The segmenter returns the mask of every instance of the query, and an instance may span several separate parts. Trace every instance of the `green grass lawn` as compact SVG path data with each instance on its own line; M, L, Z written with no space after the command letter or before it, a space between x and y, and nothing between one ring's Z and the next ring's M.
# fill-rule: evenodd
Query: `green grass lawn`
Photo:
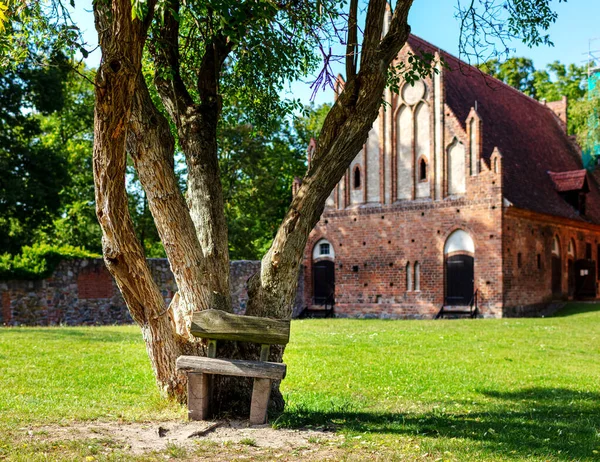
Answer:
M285 413L272 421L277 428L328 428L346 436L340 450L349 457L390 460L600 460L600 305L573 304L556 317L541 319L407 321L353 320L305 320L292 322L292 338L285 355L289 373L281 386L288 404ZM100 420L139 421L185 419L185 409L160 399L153 380L142 340L136 326L83 328L0 328L0 459L31 460L81 459L91 450L89 444L23 441L23 429L50 423L67 424L74 420ZM114 461L127 455L114 453Z

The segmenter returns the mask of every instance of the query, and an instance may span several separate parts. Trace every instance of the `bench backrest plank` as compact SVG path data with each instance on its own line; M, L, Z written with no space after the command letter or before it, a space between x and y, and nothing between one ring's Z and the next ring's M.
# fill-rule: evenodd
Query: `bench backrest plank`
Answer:
M271 345L284 345L289 343L290 329L290 321L250 316L237 315L218 310L211 309L198 312L193 315L191 329L191 333L196 337L214 340L229 340L249 342Z
M235 376L261 378L265 378L275 380L282 380L286 374L286 365L281 363L240 360L228 360L216 359L194 356L178 356L176 363L177 370L196 372L201 372L205 374L211 374Z

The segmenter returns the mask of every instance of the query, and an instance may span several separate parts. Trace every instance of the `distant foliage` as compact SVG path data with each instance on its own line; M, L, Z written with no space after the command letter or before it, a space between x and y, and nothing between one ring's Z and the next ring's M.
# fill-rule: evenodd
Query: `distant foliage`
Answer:
M507 84L538 100L557 101L566 95L569 104L568 133L572 135L576 135L580 144L585 146L589 141L589 121L594 107L598 107L598 96L588 95L587 88L587 70L585 66L579 66L574 64L566 65L556 61L547 65L545 69L536 69L531 59L519 57L514 57L502 62L496 59L490 60L479 66L481 70L497 78Z
M27 246L23 247L21 253L13 255L7 253L0 255L0 280L8 280L15 279L24 280L41 279L49 277L53 272L58 264L63 260L79 258L97 258L101 256L78 247L68 246L57 246L46 244L35 244L32 246Z

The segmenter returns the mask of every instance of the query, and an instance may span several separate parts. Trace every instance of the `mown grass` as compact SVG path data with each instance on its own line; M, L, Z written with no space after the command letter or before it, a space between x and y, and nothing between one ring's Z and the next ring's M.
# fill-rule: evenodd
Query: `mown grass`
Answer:
M292 323L292 339L285 355L289 373L281 386L288 404L285 413L273 420L276 427L298 428L309 427L331 429L345 436L341 454L385 460L600 460L600 305L572 304L557 317L542 319L467 320L455 321L303 320ZM67 423L74 420L109 419L125 421L183 419L186 412L178 405L161 400L154 383L140 334L135 326L92 328L17 328L0 330L0 456L22 460L54 460L53 456L77 459L100 456L92 450L99 442L37 443L33 448L19 438L24 427L49 423ZM114 450L108 460L126 458L126 451ZM38 458L43 453L51 455L49 459Z

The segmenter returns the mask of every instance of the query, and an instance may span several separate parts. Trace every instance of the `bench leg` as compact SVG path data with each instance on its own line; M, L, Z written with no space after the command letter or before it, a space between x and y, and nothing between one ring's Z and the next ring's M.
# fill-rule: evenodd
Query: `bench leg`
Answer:
M188 372L188 416L189 420L208 420L211 416L210 402L212 393L212 375L209 374Z
M267 411L271 389L271 380L263 378L255 378L254 380L250 414L250 424L255 425L265 424L267 420Z

